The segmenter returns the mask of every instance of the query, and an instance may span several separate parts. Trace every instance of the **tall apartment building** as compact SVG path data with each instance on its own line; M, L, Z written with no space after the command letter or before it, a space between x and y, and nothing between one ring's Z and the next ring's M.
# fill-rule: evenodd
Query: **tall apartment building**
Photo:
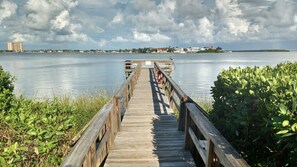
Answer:
M23 42L8 42L8 49L9 51L18 52L23 52Z

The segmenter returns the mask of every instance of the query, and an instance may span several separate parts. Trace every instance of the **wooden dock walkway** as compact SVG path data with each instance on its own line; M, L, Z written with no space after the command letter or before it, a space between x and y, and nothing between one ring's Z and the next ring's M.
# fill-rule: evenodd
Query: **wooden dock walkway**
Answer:
M121 125L121 130L116 136L115 141L104 166L110 167L152 166L172 167L177 166L183 167L190 166L196 166L189 151L184 149L184 136L182 132L178 130L178 126L176 118L173 114L173 110L169 108L169 104L167 99L162 92L156 81L155 76L152 69L142 69L134 91L133 96L130 101L128 110L126 112Z
M172 61L158 60L141 60L131 61L125 61L126 76L127 78L117 92L104 107L102 107L90 121L76 136L72 141L74 145L60 166L65 167L104 167L156 167L181 167L194 166L217 167L221 166L230 167L246 167L250 166L221 134L208 119L208 114L183 91L171 77L172 69ZM173 109L177 110L178 117L178 121L173 113ZM159 85L156 81L156 73L161 82Z

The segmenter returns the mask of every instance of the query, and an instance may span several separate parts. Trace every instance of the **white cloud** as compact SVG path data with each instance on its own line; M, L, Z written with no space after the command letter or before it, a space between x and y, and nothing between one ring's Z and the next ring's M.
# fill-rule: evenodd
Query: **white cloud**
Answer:
M171 40L171 38L165 35L158 33L154 34L153 33L151 37L153 41L161 42L165 41L163 42Z
M2 21L7 18L15 14L17 9L17 4L14 3L10 1L6 0L4 0L0 5L0 25Z
M249 25L250 25L245 19L235 18L230 18L226 24L228 26L229 30L230 33L236 36L241 35L243 33L247 33L249 29Z
M182 18L180 19L192 19L199 18L197 19L204 17L208 15L210 11L209 12L209 7L204 4L203 0L183 0L181 1L176 1L176 11L178 12L178 16Z
M214 39L213 35L214 23L210 22L206 17L203 18L199 20L198 32L198 36L197 41L203 43L209 43L213 42L213 37Z
M101 39L98 43L99 46L101 47L105 47L108 43L108 41L104 39Z
M136 10L143 11L147 11L145 12L150 11L156 9L157 6L156 5L155 1L151 0L133 0L131 3Z
M250 23L244 18L243 19L243 14L240 8L237 0L216 0L216 7L217 13L219 17L216 21L220 22L219 23L218 27L227 27L227 29L223 29L226 31L224 32L219 32L222 33L228 33L235 36L235 37L238 36L242 35L248 32Z
M110 26L123 23L123 21L124 19L122 14L121 13L117 13L117 15L115 15L113 19L109 24Z
M229 17L236 17L241 15L242 13L242 12L239 8L238 1L236 0L216 0L216 8L219 12L221 15Z
M120 36L116 36L118 37L112 39L111 41L114 42L126 42L130 40L123 38L125 37Z
M214 24L209 18L205 17L202 18L196 21L194 21L190 19L188 20L184 20L184 23L180 23L179 25L180 29L178 31L178 39L188 44L191 43L198 43L202 44L207 43L212 43L214 40Z
M10 37L11 40L14 41L19 41L28 42L37 40L35 36L29 34L25 34L15 33L16 34L12 34Z
M80 32L82 26L74 20L71 15L71 11L78 5L78 1L74 0L28 0L25 6L25 10L27 14L25 18L24 25L22 25L28 29L25 31L30 31L30 36L39 36L33 39L43 39L47 41L70 42L74 42L81 41L79 42L90 41L91 43L92 39L86 34Z
M252 36L258 40L277 41L283 41L296 40L297 38L297 28L296 30L297 25L295 21L294 16L297 15L297 1L293 0L278 0L276 1L271 1L269 5L261 8L260 12L258 12L258 15L253 18L250 18L248 14L246 17L252 19L258 26L257 33L253 33L255 34ZM250 30L251 32L251 27Z
M48 28L50 25L50 19L53 17L55 17L56 13L60 11L61 10L61 6L54 2L53 4L52 2L45 0L37 0L39 1L33 0L28 0L25 7L26 11L27 9L27 13L26 18L27 16L26 22L27 22L29 27L37 30L41 30L48 29Z
M142 42L152 42L152 41L156 42L169 41L170 39L171 38L165 35L159 34L161 33L149 34L138 32L136 30L134 31L133 32L134 40Z
M134 39L138 41L145 42L150 42L152 40L150 36L149 35L145 33L141 33L136 31L133 31Z
M76 0L62 0L62 3L69 9L76 7L78 5L78 1Z
M55 36L55 40L62 42L66 42L64 41L71 42L85 42L90 40L86 34L75 33L71 33L73 34L65 35Z
M173 14L174 14L176 7L176 2L172 0L165 0L164 2L159 4L155 9L145 12L140 12L138 15L132 16L133 23L137 30L140 31L149 31L152 33L156 33L160 31L169 31L175 29L177 25L176 25Z
M153 46L158 45L200 45L215 43L231 43L240 44L241 41L249 42L278 41L278 43L289 40L296 41L297 37L297 0L291 0L204 0L117 0L102 0L98 1L94 0L2 0L0 3L0 32L1 30L0 38L2 41L15 40L21 40L46 46L51 43L61 42L71 42L77 46L88 46L94 48L99 46L103 48L114 47L137 47L147 45Z
M271 24L269 25L284 27L292 25L294 22L294 17L296 13L296 6L293 5L290 0L276 0L272 5L265 13L264 17L267 22L266 24Z
M69 11L74 8L78 4L77 1L67 0L61 0L63 1L57 0L37 0L39 1L33 0L28 0L25 7L27 14L26 21L31 28L39 30L44 30L49 29L49 27L54 23L56 27L57 25L58 24L63 23L67 18L69 21Z
M164 0L162 4L161 2L161 6L160 4L158 7L160 11L164 11L173 12L176 8L176 1L172 0Z
M70 22L70 16L68 11L66 10L64 10L52 20L50 22L52 26L52 28L56 30L60 30L66 27L67 26L69 26Z

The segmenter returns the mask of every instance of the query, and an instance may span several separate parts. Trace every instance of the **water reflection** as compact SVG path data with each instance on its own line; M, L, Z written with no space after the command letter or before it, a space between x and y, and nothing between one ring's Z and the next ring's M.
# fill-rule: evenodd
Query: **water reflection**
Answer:
M4 69L8 71L17 78L15 85L16 93L37 98L50 97L54 94L58 95L65 94L77 95L86 92L91 92L97 90L103 90L112 95L119 87L125 79L124 68L124 61L127 59L166 59L173 58L175 65L175 70L173 74L173 78L187 94L193 97L200 97L211 98L210 92L210 88L219 73L222 69L228 69L230 65L233 67L242 66L240 67L253 66L275 65L278 63L286 61L297 61L297 56L295 51L288 53L237 53L215 54L122 54L32 54L9 54L0 56L0 64Z

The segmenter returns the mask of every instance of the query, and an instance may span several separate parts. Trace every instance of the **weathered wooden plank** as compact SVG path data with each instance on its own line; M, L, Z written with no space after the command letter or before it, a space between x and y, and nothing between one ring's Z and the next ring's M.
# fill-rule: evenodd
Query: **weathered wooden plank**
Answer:
M207 160L206 162L206 157L207 159L206 155L206 151L205 140L203 141L199 141L194 132L192 129L193 128L188 127L190 128L188 130L192 140L202 159L206 165Z
M129 103L129 107L126 112L121 127L121 131L117 135L112 150L107 158L105 166L182 166L196 166L189 152L184 149L184 138L183 133L177 130L177 121L173 113L172 109L169 108L169 103L168 99L164 97L164 95L154 80L150 81L151 76L153 72L143 68L135 89L134 94Z
M158 131L160 132L154 132L150 133L144 132L134 132L122 131L118 133L116 139L114 140L116 140L121 137L129 137L136 138L133 136L137 136L137 135L145 137L146 136L152 136L152 137L156 136L156 138L160 138L164 136L173 137L178 136L182 136L183 138L183 134L180 134L182 133L176 131L162 132Z
M156 146L152 144L145 144L139 143L141 144L136 144L130 143L122 145L115 143L115 147L114 145L113 149L121 150L125 150L136 149L143 150L147 149L150 150L154 149L159 150L174 150L179 149L183 147L183 145L182 143L178 143L170 144L171 143L165 144L160 144ZM109 159L108 157L106 164L107 162L108 164ZM109 155L112 155L112 149L111 152Z
M99 132L105 123L106 120L112 108L112 101L111 101L101 109L95 116L96 117L93 122L89 125L89 129L88 127L85 132L80 139L76 144L77 145L66 158L64 162L63 162L61 166L81 166L83 162L85 157L83 156L76 156L79 155L87 155L92 144L95 143L98 136Z
M106 165L108 167L153 167L151 166L158 167L192 167L196 165L192 162L169 162L151 161L142 161L140 162L123 163L121 162L113 162Z
M158 69L159 70L160 70L163 76L164 77L165 77L170 84L171 84L177 95L180 99L182 98L186 98L187 96L183 90L179 87L173 79L170 79L172 78L168 76L166 72L164 72L156 62L155 65Z
M138 127L142 127L151 129L155 130L153 129L163 128L161 127L168 128L172 127L176 128L176 122L171 122L165 123L167 122L163 123L164 122L160 123L162 122L158 123L153 124L155 125L149 124L133 123L129 122L128 123L124 123L126 124L121 127L132 128L137 129Z
M74 166L99 166L105 158L109 151L114 140L114 138L118 130L120 130L120 126L122 114L124 114L128 106L128 103L133 94L136 83L141 70L141 65L138 65L136 69L133 72L123 84L113 99L108 102L92 119L81 137L81 135L74 139L77 140L80 136L80 138L71 151L66 157L64 161L61 166L65 166L69 167ZM96 147L100 141L99 148ZM107 128L109 130L106 134ZM107 144L102 144L102 142L105 143Z
M195 146L207 166L218 166L220 162L225 166L249 166L246 162L238 156L238 154L231 146L208 121L203 110L189 97L183 92L180 88L167 74L167 70L162 70L158 64L155 64L155 69L159 68L162 76L163 88L159 88L155 78L156 76L152 70L146 69L141 72L140 65L136 68L120 88L113 101L108 104L110 108L103 114L101 119L95 118L87 129L81 139L89 143L76 143L80 145L72 150L71 154L67 157L62 166L98 166L103 160L108 153L111 146L114 140L113 149L110 153L105 165L108 166L195 166L194 162L189 152L183 149L184 143L184 135L180 132L176 131L177 124L171 108L175 106L180 110L179 129L184 131L184 124L187 129L185 137L186 144L186 148L192 150ZM199 130L207 140L199 140L190 126L197 126ZM114 139L115 135L121 129L123 131ZM130 63L127 71L131 71L131 61ZM126 112L121 126L120 127L121 119Z
M114 150L114 156L120 157L117 155L126 156L124 157L129 157L133 158L134 157L130 155L136 154L141 157L142 155L145 156L152 156L154 157L159 154L165 156L177 155L181 156L185 155L186 156L190 156L190 153L186 151L182 148L171 151L173 150L138 150L132 149L128 152L123 150ZM123 155L124 154L126 155Z
M165 114L158 112L154 111L153 113L151 110L151 115L130 115L125 117L130 119L128 120L141 119L151 119L152 121L171 120L176 120L175 116L170 112L168 112ZM139 113L137 112L132 112L131 113ZM128 112L127 113L127 114L130 113L131 112ZM149 112L145 112L143 113L147 113ZM139 112L140 114L141 112L141 111Z
M176 141L182 141L183 138L179 136L174 136L166 137L168 136L164 136L162 137L158 137L158 140L156 140L160 142L172 141L172 138L175 138ZM136 138L140 141L147 141L154 142L155 140L154 138L156 137L152 135L150 136L143 136ZM135 137L120 137L115 140L116 141L123 142L127 142L132 140L133 142L134 138Z
M213 124L209 122L209 121L202 112L199 111L195 104L189 103L187 104L186 104L189 111L191 117L195 124L206 139L212 141L214 146L214 151L219 159L221 164L222 164L229 167L235 166L233 167L242 166L249 166L245 160L241 158L239 154L214 126Z

